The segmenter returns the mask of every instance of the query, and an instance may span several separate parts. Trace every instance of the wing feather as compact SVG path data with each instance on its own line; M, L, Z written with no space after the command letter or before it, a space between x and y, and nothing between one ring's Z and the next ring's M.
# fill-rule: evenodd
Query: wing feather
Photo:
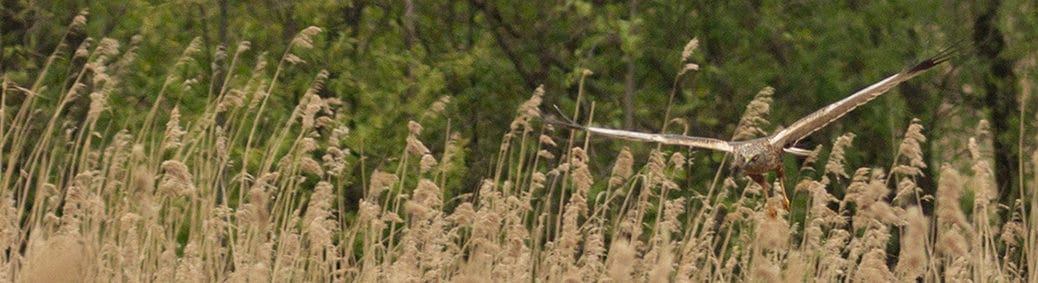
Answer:
M950 48L899 73L886 78L863 89L839 101L829 105L795 122L788 127L780 131L768 139L770 143L777 146L785 146L796 142L822 128L860 106L880 96L895 86L916 76L931 68L949 60L956 50Z
M595 127L594 127L578 127L588 132L600 135L631 140L640 141L656 142L666 144L687 146L727 152L732 152L733 146L729 142L717 139L669 134L655 134Z
M611 137L637 141L656 142L665 144L686 146L728 152L732 152L734 145L742 142L730 142L717 139L668 134L653 134L640 132L594 127L589 127L578 124L564 115L556 105L555 109L559 117L550 116L546 117L545 121L552 124L566 128L585 131L595 134Z

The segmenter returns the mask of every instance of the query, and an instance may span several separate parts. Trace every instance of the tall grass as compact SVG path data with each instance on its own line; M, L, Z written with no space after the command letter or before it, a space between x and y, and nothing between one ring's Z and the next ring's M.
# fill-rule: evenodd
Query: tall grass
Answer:
M268 282L321 281L1038 281L1034 270L1036 179L1011 207L998 207L990 163L990 136L983 121L975 133L946 138L968 146L969 158L928 165L919 145L926 143L925 129L914 121L906 130L893 165L849 165L844 155L855 150L851 133L843 135L826 152L819 146L789 182L797 206L792 213L768 214L765 205L780 206L780 198L766 199L755 184L725 170L696 166L682 151L661 147L638 157L626 149L616 152L615 163L608 165L589 163L588 138L581 133L560 132L540 122L543 88L518 107L515 118L504 136L492 172L473 194L447 195L448 172L462 150L452 129L426 129L418 121L399 126L410 131L394 163L360 172L364 179L353 180L340 101L317 95L329 76L319 72L287 120L273 121L267 115L272 95L295 95L276 88L283 74L310 48L319 28L308 28L296 35L270 76L264 56L253 65L250 76L214 72L204 113L184 116L168 92L197 83L180 75L184 64L201 52L196 40L173 62L141 125L116 125L109 122L111 95L120 95L120 83L131 74L136 43L125 49L114 39L88 40L74 48L63 41L27 89L4 79L0 104L0 282L104 281L104 282L197 281ZM762 133L773 90L765 89L749 106L739 128L740 139ZM84 62L64 86L43 84L52 73L49 67L65 55ZM234 50L216 52L217 70L234 70L252 46L243 41ZM707 187L684 187L678 181L688 170L717 170L718 181ZM940 167L937 188L923 188L916 181L927 166ZM430 130L444 131L444 152L431 152L422 137ZM347 184L365 184L358 203L344 203ZM86 115L72 116L69 104L85 100L90 105ZM424 117L436 120L449 98L438 101ZM81 33L86 14L75 18L68 33ZM924 213L923 203L936 203L932 213ZM998 219L998 211L1007 210L1012 218ZM699 69L687 64L681 74Z

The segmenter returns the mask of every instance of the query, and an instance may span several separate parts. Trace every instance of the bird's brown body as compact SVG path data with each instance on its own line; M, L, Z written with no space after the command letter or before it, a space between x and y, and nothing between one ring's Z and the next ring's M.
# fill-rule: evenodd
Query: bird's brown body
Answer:
M733 164L736 168L743 170L750 178L763 188L769 197L773 195L773 191L765 178L766 174L773 171L776 172L780 185L784 183L784 172L782 164L782 158L783 148L772 145L767 137L749 140L733 144L734 159ZM784 187L780 187L779 191L783 199L784 208L788 210L789 206L788 196L786 196ZM768 211L774 216L775 212L773 208Z
M765 137L742 141L727 141L709 138L667 134L654 134L603 128L582 126L571 121L553 121L564 126L606 136L641 141L647 141L709 149L733 153L734 157L733 165L744 172L771 195L770 186L764 176L770 172L776 172L780 185L784 183L783 156L783 151L802 155L806 150L792 148L798 141L841 117L855 108L876 98L902 82L912 78L933 67L947 61L954 53L955 49L946 49L937 55L871 85L847 97L798 120L786 128ZM789 204L784 188L780 188L787 209Z

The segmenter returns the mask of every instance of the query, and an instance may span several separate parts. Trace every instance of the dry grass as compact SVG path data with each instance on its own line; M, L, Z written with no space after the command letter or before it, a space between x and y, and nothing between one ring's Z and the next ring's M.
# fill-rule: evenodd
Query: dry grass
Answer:
M72 77L74 83L53 102L39 100L47 67L28 89L3 81L3 98L24 97L20 104L0 106L0 143L3 174L0 186L0 281L45 282L78 281L130 282L215 281L247 282L332 281L484 282L559 281L868 281L1038 281L1035 267L1035 180L1014 207L1000 207L996 203L986 131L954 138L969 146L970 158L929 165L920 152L925 129L913 122L906 131L894 165L876 167L848 164L843 155L855 150L850 132L837 140L826 158L817 149L800 170L822 169L821 177L792 180L804 214L771 216L763 212L764 200L760 188L738 176L723 178L706 188L685 188L675 182L688 170L715 170L691 165L682 153L658 149L643 157L622 149L607 176L597 176L584 139L553 140L565 134L539 123L540 88L521 106L501 145L498 164L473 195L444 195L452 155L460 150L451 138L444 153L431 153L422 138L425 130L417 121L405 125L410 133L393 167L376 168L359 181L344 173L350 150L342 140L350 131L342 125L337 100L317 96L329 74L320 71L287 121L261 120L281 74L310 46L319 29L310 27L299 34L268 77L265 60L257 62L249 78L228 74L211 96L205 112L189 122L167 98L168 91L194 83L177 75L181 64L199 52L197 42L190 44L171 68L157 99L135 131L97 123L109 113L107 99L128 72L135 48L120 49L118 41L103 38L96 46L59 46L46 66L63 53L85 58L89 62ZM758 135L766 124L771 92L766 89L748 109L741 135ZM90 100L89 114L77 121L60 111L77 98ZM937 188L922 188L914 181L927 166L940 166ZM367 184L359 203L345 204L342 190L349 184ZM250 47L246 41L230 53L229 70ZM450 99L443 98L423 118L436 119ZM921 205L932 200L937 204L932 215L924 214ZM78 32L86 19L78 16L68 32ZM269 138L255 134L260 127L275 129ZM998 211L1009 211L1010 219L998 219ZM161 124L160 111L173 111ZM841 199L830 192L846 189Z

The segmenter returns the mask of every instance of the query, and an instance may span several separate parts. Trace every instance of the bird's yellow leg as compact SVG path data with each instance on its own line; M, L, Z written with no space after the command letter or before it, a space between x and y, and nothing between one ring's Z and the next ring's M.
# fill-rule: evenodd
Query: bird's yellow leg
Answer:
M777 180L779 183L779 187L777 188L782 195L783 199L784 208L789 212L790 206L790 202L787 196L785 188L785 178L784 169L780 166L776 171L777 176Z

